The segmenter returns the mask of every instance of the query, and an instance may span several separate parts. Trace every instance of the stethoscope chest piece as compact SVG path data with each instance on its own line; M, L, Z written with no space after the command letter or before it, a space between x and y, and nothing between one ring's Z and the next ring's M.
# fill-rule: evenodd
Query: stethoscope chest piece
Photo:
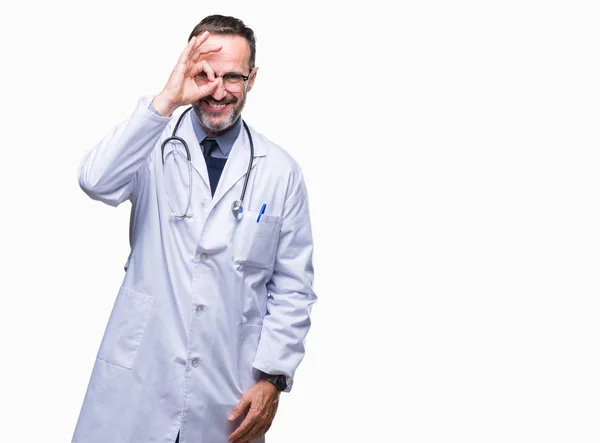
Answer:
M233 216L238 220L241 220L243 216L243 207L241 201L237 200L235 200L232 204L232 208L231 206Z

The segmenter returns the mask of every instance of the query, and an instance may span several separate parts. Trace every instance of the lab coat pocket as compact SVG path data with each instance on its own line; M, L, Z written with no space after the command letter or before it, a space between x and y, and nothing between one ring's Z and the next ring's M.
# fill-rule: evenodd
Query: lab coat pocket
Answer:
M269 215L263 214L257 223L258 213L253 211L244 211L244 214L237 227L234 242L234 262L240 264L265 269L272 269L274 264L277 247L281 228L282 220L282 216Z
M258 381L252 366L256 355L261 334L262 325L242 325L240 333L240 341L238 349L238 375L242 392L245 392Z
M146 326L147 321L155 301L154 297L121 286L112 310L98 353L98 358L126 369L132 369L134 360Z

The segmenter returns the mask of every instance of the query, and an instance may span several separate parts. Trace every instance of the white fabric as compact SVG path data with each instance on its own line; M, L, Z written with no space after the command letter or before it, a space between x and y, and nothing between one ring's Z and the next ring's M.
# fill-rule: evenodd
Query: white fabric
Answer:
M194 167L192 177L192 218L173 218L167 202L165 187L176 210L181 212L187 203L188 167L184 157L172 154L163 176L160 149L161 142L170 135L177 119L158 116L148 109L151 97L141 98L133 114L86 154L79 168L79 184L91 198L116 206L129 199L132 204L130 230L131 252L126 265L126 272L99 349L72 441L76 443L173 443L180 428L180 443L224 443L243 418L229 424L227 417L244 392L256 382L259 370L271 374L284 374L290 391L295 371L304 356L304 340L310 326L310 310L317 297L313 290L312 239L306 190L299 166L285 151L251 129L256 150L241 221L234 220L230 203L239 198L250 154L246 131L242 130L233 147L215 193L211 198L207 169L191 123L193 112L188 112L177 133L188 142ZM263 203L268 205L258 224L256 218ZM164 156L171 150L183 148L169 143Z

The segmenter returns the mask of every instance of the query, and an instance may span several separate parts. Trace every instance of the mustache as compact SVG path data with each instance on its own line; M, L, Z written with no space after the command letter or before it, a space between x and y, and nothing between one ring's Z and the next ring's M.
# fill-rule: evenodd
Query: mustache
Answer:
M226 104L235 103L239 100L237 98L232 96L230 97L224 97L223 99L219 100L214 99L214 97L210 96L203 98L202 101L205 101L209 103L220 104Z

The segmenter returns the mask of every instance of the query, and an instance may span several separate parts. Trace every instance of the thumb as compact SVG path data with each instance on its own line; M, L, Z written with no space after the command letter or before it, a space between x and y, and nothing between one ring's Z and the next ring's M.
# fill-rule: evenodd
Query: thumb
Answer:
M207 96L212 94L217 88L219 84L219 80L215 80L213 81L208 83L198 88L198 94L199 98L197 99L201 99Z
M228 420L232 421L239 417L249 406L251 402L249 398L245 396L243 396L231 412L228 418Z

